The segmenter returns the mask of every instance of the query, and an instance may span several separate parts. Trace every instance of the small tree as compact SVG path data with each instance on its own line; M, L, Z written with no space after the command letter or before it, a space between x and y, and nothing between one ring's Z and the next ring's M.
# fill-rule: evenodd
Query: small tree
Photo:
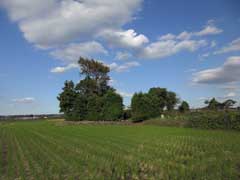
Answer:
M181 113L184 113L190 110L189 105L186 101L183 101L179 107L180 108L178 108Z

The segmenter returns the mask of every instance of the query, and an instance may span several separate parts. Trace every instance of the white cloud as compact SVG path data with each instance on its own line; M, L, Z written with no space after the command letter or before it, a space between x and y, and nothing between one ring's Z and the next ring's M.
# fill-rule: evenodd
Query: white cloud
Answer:
M35 102L35 98L31 97L24 97L26 98L21 98L13 99L12 101L15 103L23 104L27 104Z
M221 49L214 52L215 56L217 54L229 53L228 52L240 51L240 38L238 38L234 40L224 47L221 48Z
M198 32L195 32L194 35L199 36L214 35L219 34L223 32L223 30L218 28L212 24L213 25L209 25L205 26L206 27L202 30Z
M168 34L161 36L157 39L161 40L171 40L176 38L177 37L173 34L169 33Z
M210 84L214 84L229 83L236 82L240 81L240 56L231 56L233 57L229 57L223 65L219 67L211 69L208 69L195 73L193 78L193 82L195 83Z
M78 61L80 56L85 57L91 57L91 55L98 54L106 54L108 53L106 49L99 43L95 41L90 41L92 42L78 43L73 43L62 49L58 49L50 53L52 56L58 59L69 62L76 62Z
M132 56L133 55L128 52L117 52L115 59L120 60L126 60L132 57Z
M105 29L120 29L123 25L132 20L135 12L140 9L140 7L142 0L121 0L123 1L115 0L105 0L101 1L97 0L46 0L2 0L0 5L6 8L12 20L18 22L19 26L25 37L29 42L41 47L50 47L74 40L84 39L87 37L91 37Z
M140 52L139 56L143 58L152 59L158 59L173 55L181 51L188 51L192 52L198 49L199 48L207 45L207 42L204 40L185 40L181 41L173 40L167 40L165 41L158 41L150 44L146 47L144 48L142 52Z
M115 30L109 29L100 33L99 36L103 37L109 44L110 46L126 48L138 48L145 44L149 42L148 38L145 35L141 34L137 34L133 29L125 30L127 31L119 30Z
M69 70L74 69L79 67L79 65L77 64L68 64L67 66L57 67L56 67L50 70L52 71L49 72L56 73L63 73Z
M190 39L192 37L193 33L185 31L183 31L183 32L179 34L176 38L182 40L186 39Z
M138 62L134 61L130 62L128 62L121 65L119 65L116 63L115 62L110 64L109 66L112 71L120 72L124 72L129 70L130 68L140 66L140 64Z
M132 97L133 95L133 93L129 93L121 91L118 90L117 93L118 93L123 97L127 98L128 97Z
M223 97L228 98L232 98L237 96L238 95L234 92L230 92L228 93Z

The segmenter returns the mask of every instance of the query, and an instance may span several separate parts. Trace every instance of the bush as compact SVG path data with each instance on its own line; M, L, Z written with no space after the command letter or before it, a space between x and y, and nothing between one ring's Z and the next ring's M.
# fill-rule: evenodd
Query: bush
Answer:
M201 112L191 113L191 115L188 120L188 126L191 127L197 128L212 129L227 129L240 130L240 116L239 112L228 112L224 111L220 112L216 111L203 111L205 112Z

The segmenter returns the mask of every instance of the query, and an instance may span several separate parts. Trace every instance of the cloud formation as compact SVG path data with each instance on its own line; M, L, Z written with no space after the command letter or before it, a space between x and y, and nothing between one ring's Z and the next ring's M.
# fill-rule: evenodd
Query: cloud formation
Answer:
M194 74L193 81L194 83L207 84L219 84L226 83L239 82L240 80L240 56L231 56L233 57L229 57L223 65L219 67L211 69L207 69L202 71L200 71Z
M120 60L126 60L132 57L132 56L133 55L128 52L117 52L115 58L115 59Z
M181 51L187 51L192 52L198 49L199 48L207 45L207 42L204 40L185 40L181 41L175 40L161 40L150 44L147 46L141 51L140 51L139 55L141 58L152 59L158 59L173 55Z
M101 44L95 41L89 41L91 42L79 43L73 43L64 48L55 50L50 53L54 58L69 62L69 63L76 62L77 62L80 56L85 57L91 57L92 55L101 54L107 54L108 52Z
M111 46L125 48L138 48L149 42L148 38L145 35L141 34L138 35L133 29L128 29L130 30L122 31L110 30L106 30L100 33L99 35L105 39L108 43Z
M15 103L22 104L27 104L35 102L35 98L31 97L26 97L22 98L19 98L11 100Z
M55 73L63 73L69 70L74 69L79 67L79 65L74 63L70 64L69 64L65 66L57 67L51 69L50 72Z
M230 53L228 52L240 51L240 38L238 38L234 40L227 45L218 50L214 52L215 56L217 54Z
M118 64L114 62L109 65L110 69L113 71L120 72L124 72L129 70L130 68L140 66L140 63L139 63L135 61L130 61L132 62L128 62L121 65L118 65Z
M1 0L1 6L5 7L8 11L9 15L13 21L17 22L26 39L30 42L40 47L49 47L76 40L85 39L85 37L91 37L106 29L119 29L126 23L132 20L134 14L140 7L142 0L130 0L132 1L124 0L120 1L116 0L106 0L102 1L96 0L45 0Z

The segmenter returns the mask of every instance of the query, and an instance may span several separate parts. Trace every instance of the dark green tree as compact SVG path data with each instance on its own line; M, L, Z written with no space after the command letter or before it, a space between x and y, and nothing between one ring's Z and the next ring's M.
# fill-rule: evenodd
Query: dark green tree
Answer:
M95 95L93 95L88 97L87 108L87 114L86 119L91 121L95 121L104 120L103 117L103 111L102 113L103 107L103 103L104 105L103 99L102 97Z
M148 94L146 94L139 92L141 93L135 93L132 98L131 104L131 108L132 118L134 121L140 121L145 120L151 117L152 115L151 99Z
M75 93L74 83L71 81L65 81L64 86L62 90L63 90L63 92L59 94L60 95L56 98L60 101L59 107L60 105L60 112L63 112L65 116L66 119L73 119L74 117L74 105L76 97L76 91Z
M60 111L64 113L67 120L115 120L119 119L122 115L123 104L122 103L122 97L116 93L114 89L108 85L109 78L108 74L110 70L109 67L98 61L86 59L87 58L80 58L78 62L81 70L80 74L83 76L81 81L74 87L73 81L66 81L65 86L62 93L57 97L60 102Z
M179 99L177 97L176 93L171 91L169 91L167 92L166 107L168 111L172 111L176 105L179 101Z
M213 97L210 101L208 100L205 101L205 104L209 105L206 107L211 110L215 110L219 109L220 103L214 98Z
M106 120L117 120L121 118L123 113L123 101L122 97L113 90L108 90L106 94L103 97L103 115L103 119Z
M185 101L183 101L179 107L178 110L182 113L188 112L190 109L189 104Z

